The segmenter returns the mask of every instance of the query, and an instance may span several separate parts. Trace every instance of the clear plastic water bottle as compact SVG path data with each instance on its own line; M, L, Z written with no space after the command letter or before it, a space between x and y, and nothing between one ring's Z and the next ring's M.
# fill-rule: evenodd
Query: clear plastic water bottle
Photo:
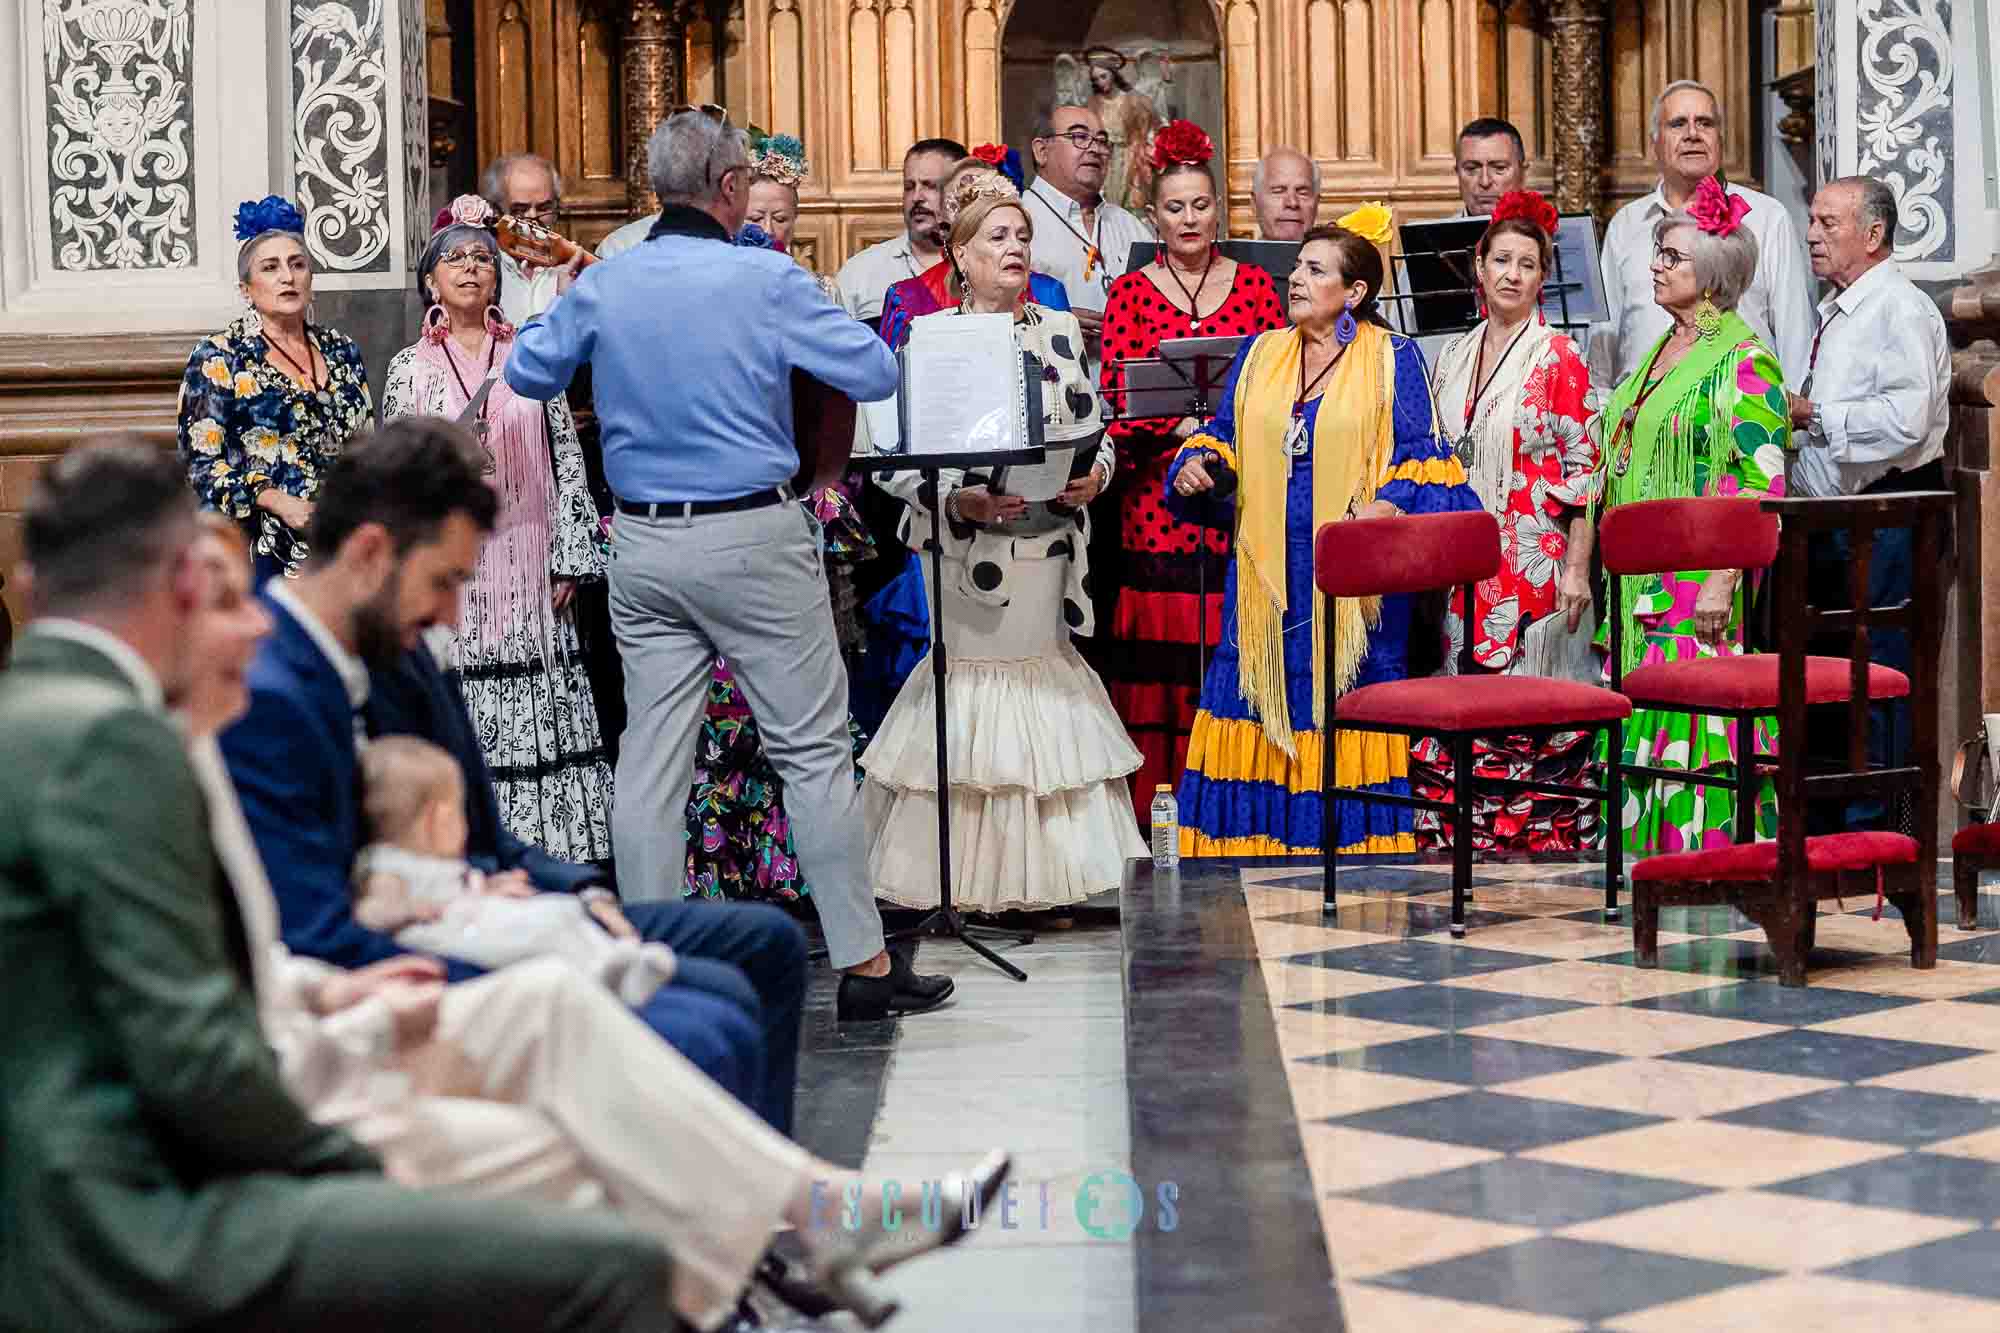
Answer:
M1180 859L1178 805L1170 784L1161 784L1157 787L1151 810L1152 859L1156 869L1176 869Z

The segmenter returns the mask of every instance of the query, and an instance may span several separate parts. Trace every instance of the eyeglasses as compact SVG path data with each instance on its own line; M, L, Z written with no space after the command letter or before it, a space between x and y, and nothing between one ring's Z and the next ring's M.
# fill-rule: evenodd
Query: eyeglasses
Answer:
M512 216L525 219L552 218L556 216L559 206L557 201L553 198L535 202L518 202L510 204L507 211Z
M456 268L468 267L491 268L495 266L496 260L492 250L478 246L467 246L442 255L438 262Z
M1693 257L1672 247L1660 246L1654 250L1654 261L1667 271L1672 271Z
M1064 139L1079 153L1095 150L1108 155L1112 148L1112 142L1108 133L1100 132L1093 136L1080 126L1066 131L1039 137Z
M727 125L729 121L728 113L725 107L713 103L695 104L678 104L670 114L669 118L690 113L703 115L721 124Z

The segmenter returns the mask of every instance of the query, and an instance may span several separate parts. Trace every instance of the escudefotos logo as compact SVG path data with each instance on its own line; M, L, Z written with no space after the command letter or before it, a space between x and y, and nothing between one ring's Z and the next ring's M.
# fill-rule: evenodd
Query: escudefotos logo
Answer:
M888 1235L912 1228L935 1233L946 1226L944 1181L924 1180L912 1191L902 1180L882 1180L879 1213L867 1184L857 1180L836 1193L827 1181L815 1181L810 1188L808 1229L817 1230L837 1227L852 1233L878 1228ZM1129 1171L1111 1170L1092 1172L1075 1188L1070 1204L1077 1222L1090 1237L1116 1242L1128 1241L1144 1224L1168 1233L1179 1226L1180 1192L1176 1181L1159 1181L1150 1194ZM977 1197L967 1195L959 1222L969 1232L994 1221L1002 1231L1053 1230L1064 1191L1047 1181L1027 1184L1009 1180L982 1215Z

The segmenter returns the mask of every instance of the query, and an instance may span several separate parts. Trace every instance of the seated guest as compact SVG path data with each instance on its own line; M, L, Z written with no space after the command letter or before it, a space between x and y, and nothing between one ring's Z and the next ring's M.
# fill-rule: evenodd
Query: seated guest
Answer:
M1321 175L1317 164L1297 148L1280 145L1269 150L1258 162L1253 173L1253 202L1261 240L1299 242L1314 225L1319 211Z
M1879 179L1844 177L1821 188L1810 209L1807 237L1813 274L1835 288L1819 305L1819 325L1799 395L1789 395L1790 420L1799 446L1793 479L1803 495L1827 497L1897 491L1946 489L1942 459L1949 420L1950 348L1938 305L1905 276L1892 258L1898 219L1896 195ZM1875 606L1898 605L1912 596L1914 536L1909 528L1882 528L1876 531L1869 566L1869 602ZM1816 605L1847 606L1850 556L1846 529L1815 535L1809 560ZM1910 702L1906 699L1871 705L1870 764L1880 767L1903 765L1911 739ZM1907 672L1911 668L1909 638L1903 630L1869 630L1871 660ZM1880 816L1879 802L1871 799L1848 807L1848 823L1866 825ZM1844 713L1838 720L1844 750Z
M1662 176L1657 190L1620 208L1606 227L1600 260L1608 308L1608 324L1593 334L1593 368L1601 384L1624 382L1674 324L1655 298L1652 267L1657 220L1688 207L1698 187L1721 172L1722 110L1713 92L1701 83L1682 79L1668 85L1655 101L1651 115L1652 149ZM1811 334L1816 322L1809 296L1802 246L1790 211L1773 197L1734 183L1727 188L1746 210L1741 224L1749 228L1757 254L1756 270L1737 304L1737 311L1795 384L1806 372Z
M509 1202L416 1193L382 1179L378 1157L340 1129L314 1122L286 1090L249 986L264 956L250 947L219 870L203 793L163 697L186 692L204 659L196 618L212 598L185 476L172 459L136 444L77 448L46 470L29 499L23 529L30 602L38 613L0 685L0 750L8 820L0 821L0 997L13 1029L0 1063L0 1118L7 1140L0 1204L9 1220L0 1269L9 1326L48 1330L342 1330L388 1326L489 1333L505 1330L641 1330L661 1327L676 1266L658 1240L611 1218ZM238 598L249 578L238 555Z
M968 155L964 146L953 139L929 138L912 145L903 158L902 195L903 232L856 253L843 264L835 278L843 305L853 317L873 324L880 318L886 292L894 284L920 275L942 261L942 236L937 232L942 216L942 186L953 165Z
M1784 494L1784 455L1790 433L1783 374L1767 345L1736 310L1758 270L1758 242L1746 217L1751 206L1710 176L1691 195L1688 209L1662 215L1652 228L1655 297L1671 328L1653 341L1636 369L1613 390L1604 413L1605 508L1640 499ZM1744 593L1741 570L1697 570L1626 578L1623 590L1622 664L1625 671L1656 662L1743 654ZM1735 838L1736 798L1731 786L1695 786L1627 777L1624 827L1628 854L1677 852L1729 845ZM1624 763L1732 775L1749 739L1723 718L1640 709L1625 724ZM1758 838L1775 836L1776 790L1768 777L1761 786L1755 825ZM1775 722L1756 722L1756 751L1776 753Z
M1235 528L1237 545L1224 590L1222 633L1210 658L1179 791L1183 856L1317 854L1328 836L1344 851L1412 850L1410 810L1379 803L1338 802L1336 829L1324 830L1320 789L1324 720L1334 696L1353 687L1407 676L1413 651L1436 627L1414 627L1410 596L1384 597L1376 624L1367 623L1360 599L1346 599L1334 624L1313 579L1313 537L1321 525L1350 515L1428 514L1478 508L1461 464L1436 433L1436 416L1417 346L1376 322L1390 224L1386 208L1370 206L1308 233L1289 284L1291 328L1262 334L1245 346L1232 365L1216 415L1184 443L1167 475L1167 504L1178 517ZM1402 737L1360 735L1356 763L1337 766L1338 783L1408 796L1407 746ZM1189 500L1214 489L1220 474L1234 474L1237 484L1228 498L1197 513ZM1325 678L1323 640L1333 645L1336 675Z
M310 323L314 266L304 240L304 218L289 201L274 196L238 207L235 222L239 283L249 311L196 346L181 383L178 411L178 450L195 494L204 505L242 524L256 551L259 582L278 574L295 577L307 555L305 536L323 478L351 434L372 422L373 410L359 347L335 328Z
M561 179L551 163L534 153L509 153L494 160L481 176L480 194L498 212L555 229L561 204ZM516 326L544 310L554 300L558 269L528 264L504 254L499 257L500 281L498 303L505 322Z
M1456 143L1455 171L1462 202L1461 218L1478 218L1492 215L1501 197L1525 189L1525 147L1520 131L1509 121L1496 117L1481 117L1468 122L1460 131Z
M813 1188L838 1196L858 1179L788 1142L650 1034L613 999L556 958L525 963L446 989L436 960L405 955L351 973L290 954L278 938L278 907L212 736L248 707L246 669L272 618L251 595L244 547L212 529L196 546L212 580L211 593L191 632L194 665L180 705L216 851L240 909L261 1020L287 1087L318 1121L341 1126L380 1155L401 1182L492 1197L530 1197L578 1208L616 1208L634 1226L658 1237L675 1257L674 1310L696 1328L711 1328L732 1310L753 1271L781 1296L818 1306L879 1304L858 1269L902 1261L958 1238L950 1233L891 1234L873 1246L853 1245L844 1230L812 1223ZM795 1226L824 1282L811 1285L760 1259L781 1222ZM458 765L442 751L405 736L371 742L367 764L397 768L396 751L429 749L437 782L456 783ZM984 1203L1008 1169L1004 1154L963 1176ZM676 1133L634 1136L652 1118L672 1121ZM449 822L453 809L432 804L424 819ZM880 1203L879 1185L865 1196L871 1209Z
M1595 683L1601 666L1590 645L1595 625L1589 576L1592 539L1588 508L1600 485L1598 450L1586 428L1588 373L1575 342L1549 327L1539 308L1552 257L1557 216L1554 206L1534 191L1502 196L1475 250L1474 278L1488 315L1473 330L1452 340L1437 363L1436 398L1440 420L1481 502L1502 526L1500 571L1477 585L1469 614L1457 598L1449 615L1444 673L1461 671L1460 649L1470 641L1472 673L1563 677ZM1503 796L1482 791L1475 800L1475 843L1481 850L1576 851L1596 844L1599 802L1586 798L1520 793ZM1586 786L1591 732L1474 740L1474 764L1482 776ZM1420 796L1449 802L1454 778L1447 748L1427 737L1412 745L1412 781ZM1440 841L1442 819L1435 811L1415 814L1420 840Z
M1126 859L1146 854L1131 816L1126 778L1140 763L1100 681L1071 645L1071 634L1090 635L1086 507L1110 479L1115 461L1102 432L1100 404L1082 360L1080 331L1073 315L1022 302L1031 269L1032 226L1010 182L993 177L965 181L947 248L963 294L962 305L923 318L944 321L965 312L1010 314L1019 350L1033 353L1048 369L1043 405L1048 443L1080 456L1067 487L1055 500L1031 502L996 488L994 476L944 468L930 497L916 473L900 474L889 483L913 506L906 536L913 548L943 519L941 576L947 656L947 713L982 742L959 759L950 793L955 843L978 853L954 858L951 900L964 909L987 912L1068 906L1120 884ZM906 683L862 760L872 882L883 899L928 908L939 903L934 672L920 665Z
M251 710L221 736L221 746L280 901L285 942L296 952L346 966L359 966L404 952L392 939L354 921L347 887L353 860L362 843L357 738L373 670L392 669L431 626L451 626L498 501L480 474L470 433L433 418L403 418L347 451L330 475L314 518L314 560L302 578L275 586L268 604L277 626L251 666ZM759 998L729 959L762 956L764 994L796 1026L803 943L796 927L773 909L715 909L770 913L769 919L693 917L693 909L661 905L625 916L608 890L587 885L588 907L606 929L668 943L683 960L674 980L639 1011L658 1032L781 1129L789 1127L792 1088L766 1079Z

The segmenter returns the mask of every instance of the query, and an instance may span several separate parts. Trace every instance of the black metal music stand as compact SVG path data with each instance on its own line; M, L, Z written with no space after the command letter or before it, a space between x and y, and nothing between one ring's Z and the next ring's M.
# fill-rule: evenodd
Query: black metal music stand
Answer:
M910 928L889 933L885 942L893 943L930 936L956 939L1019 982L1027 980L1027 973L982 943L981 939L1011 940L1021 945L1034 942L1033 932L967 924L952 902L952 858L949 765L947 749L947 651L944 639L940 532L945 521L938 492L941 469L987 469L1010 464L1038 464L1045 460L1043 446L1005 451L869 455L851 459L852 468L875 475L917 471L937 505L932 512L932 527L922 547L929 554L930 652L934 691L938 821L939 906Z

